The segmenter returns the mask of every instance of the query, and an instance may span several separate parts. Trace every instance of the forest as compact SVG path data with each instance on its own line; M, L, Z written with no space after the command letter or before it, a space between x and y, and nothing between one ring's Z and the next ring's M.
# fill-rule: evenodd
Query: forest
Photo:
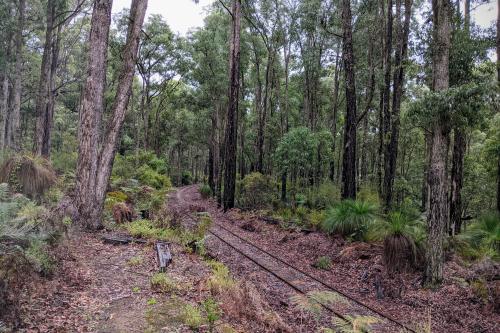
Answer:
M0 332L414 332L500 332L500 0L171 0L0 0ZM175 9L182 1L203 9L203 24L180 34L171 27L165 13L176 11L181 19L187 14ZM148 11L152 4L161 7L165 14Z

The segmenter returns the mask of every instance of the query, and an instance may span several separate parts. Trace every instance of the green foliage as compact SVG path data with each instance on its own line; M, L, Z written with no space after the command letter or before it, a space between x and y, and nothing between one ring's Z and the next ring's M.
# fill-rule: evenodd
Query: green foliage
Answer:
M336 202L340 201L340 194L339 187L334 185L331 181L325 181L316 188L312 188L308 190L307 197L307 202L310 208L324 209L334 205Z
M484 215L470 225L463 234L457 236L458 240L464 241L471 249L462 249L466 254L468 250L469 257L475 258L479 258L487 256L497 260L500 259L500 217L498 213L489 213Z
M192 184L192 180L193 181L191 172L184 170L181 175L181 184L184 185L188 185Z
M314 154L317 144L317 139L308 127L298 127L292 129L287 133L283 137L280 141L274 155L275 162L277 165L281 172L293 172L298 173L308 171L311 167L314 160Z
M169 293L177 291L179 288L177 283L173 280L165 273L156 273L152 276L151 281L151 287L155 290L164 293Z
M138 179L143 185L147 185L158 189L171 187L170 179L166 176L168 169L167 163L164 159L158 158L152 151L146 151L140 150L135 153L125 156L117 155L114 162L112 174L115 180L118 179Z
M132 266L137 266L142 264L144 260L143 260L142 256L134 256L127 261L127 265Z
M487 84L479 84L475 82L469 82L469 83L447 89L443 91L428 91L424 93L423 97L411 104L409 113L412 114L414 122L427 126L437 117L441 117L456 127L465 128L472 126L480 121L480 111L484 110L486 105L485 101L494 89Z
M245 176L240 185L240 194L238 200L240 206L247 209L261 209L270 207L270 205L275 198L275 192L276 188L273 180L269 176L265 176L257 172L255 172Z
M417 241L422 241L425 230L423 223L413 217L398 211L388 213L387 219L379 219L371 225L367 234L367 238L373 240L383 240L384 246L383 259L389 271L404 271L412 267L416 268L421 260L417 246Z
M55 261L49 253L48 248L46 244L39 240L34 240L36 241L31 242L30 247L26 250L25 254L28 259L31 263L34 269L41 274L46 276L51 274L53 272Z
M366 202L360 201L346 200L327 210L326 218L323 224L323 229L328 233L338 233L346 237L352 238L357 240L362 239L370 223L374 221L376 210L376 206Z
M337 317L333 319L333 323L340 333L367 333L371 331L371 326L379 321L379 319L375 317L369 316L352 316L346 315L344 319Z
M324 270L330 270L331 268L331 260L329 257L325 256L322 256L318 258L314 264L314 267Z
M233 288L236 284L235 280L231 276L228 268L223 263L216 261L209 261L208 263L212 270L212 274L208 281L208 285L213 291L220 292L221 290L225 290Z
M142 184L158 189L171 187L170 179L166 176L159 173L153 169L148 165L144 165L139 168L137 173L137 177Z
M323 308L323 305L328 305L342 303L346 301L338 294L333 292L327 291L313 291L306 294L307 295L298 294L290 298L292 304L294 304L298 309L302 311L310 314L314 317L316 321L319 321Z
M152 305L156 305L158 302L156 298L150 298L149 300L148 298L147 305L152 306Z
M199 193L200 193L202 198L205 199L209 198L212 194L212 190L211 189L207 184L203 184L199 189Z
M319 229L323 224L326 218L326 212L323 210L311 210L307 218L307 219L309 226L315 229Z
M218 303L212 298L207 298L207 299L203 301L202 305L206 315L207 320L209 324L210 330L210 332L212 332L215 326L216 321L219 320L222 314L222 310L220 308Z
M192 329L197 331L204 322L204 319L200 310L197 306L194 306L190 304L186 304L183 309L182 312L182 319L184 324L188 326Z
M380 206L380 199L378 193L376 189L365 185L366 186L362 186L360 190L357 194L357 200L369 203L376 206Z
M400 211L393 211L388 214L386 219L376 219L375 222L370 225L367 235L367 240L377 241L381 241L391 236L398 236L403 235L415 240L420 240L425 231L425 227L423 223L414 216L408 214Z

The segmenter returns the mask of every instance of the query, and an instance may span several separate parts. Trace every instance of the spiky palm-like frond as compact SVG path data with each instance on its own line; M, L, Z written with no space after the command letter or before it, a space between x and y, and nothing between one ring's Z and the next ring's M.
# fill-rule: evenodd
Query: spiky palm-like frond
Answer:
M338 233L356 239L362 238L368 226L374 219L377 208L373 204L361 201L346 200L327 210L326 218L323 224L323 229L329 233Z
M371 240L384 241L384 247L383 258L387 268L392 271L404 271L411 267L416 267L418 261L417 240L420 240L424 231L423 223L414 217L398 211L394 211L389 213L386 219L379 219L371 225L367 234L367 238Z
M481 217L475 222L462 234L458 236L460 241L464 241L474 249L478 250L486 256L494 257L496 258L500 257L500 214L496 213L490 213Z
M416 218L399 211L389 212L386 219L377 219L370 227L367 233L367 239L374 241L381 241L390 236L400 236L402 235L413 239L414 240L419 240L425 232L423 223Z

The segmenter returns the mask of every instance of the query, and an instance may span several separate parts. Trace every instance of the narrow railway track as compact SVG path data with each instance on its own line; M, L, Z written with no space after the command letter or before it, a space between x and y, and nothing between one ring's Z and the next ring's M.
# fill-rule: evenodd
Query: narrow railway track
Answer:
M386 332L396 332L400 331L407 332L416 333L416 331L407 325L360 301L326 282L319 279L292 264L287 262L266 250L240 236L214 219L212 226L208 232L217 239L231 248L241 255L297 292L306 296L310 291L328 291L339 295L345 301L332 304L316 299L314 300L325 309L341 319L347 320L347 315L367 315L375 317L381 321L374 326L375 331ZM189 219L193 225L199 222L192 214L194 212L188 212L182 212L182 215ZM182 192L178 191L177 198L180 201L186 201L183 197ZM232 219L225 215L224 219L234 222Z

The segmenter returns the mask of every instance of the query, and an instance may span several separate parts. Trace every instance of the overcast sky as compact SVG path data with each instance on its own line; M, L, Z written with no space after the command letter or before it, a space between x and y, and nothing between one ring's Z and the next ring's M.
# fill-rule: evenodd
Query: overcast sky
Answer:
M192 0L149 0L147 14L160 14L164 17L171 28L174 32L178 32L185 35L190 28L203 26L203 19L206 14L204 8L209 4L216 0L200 0L198 5ZM474 11L472 16L475 22L484 27L490 26L496 20L497 10L497 0L490 0L489 4L481 6ZM129 8L132 0L114 0L113 9L114 13L120 12L123 8Z

